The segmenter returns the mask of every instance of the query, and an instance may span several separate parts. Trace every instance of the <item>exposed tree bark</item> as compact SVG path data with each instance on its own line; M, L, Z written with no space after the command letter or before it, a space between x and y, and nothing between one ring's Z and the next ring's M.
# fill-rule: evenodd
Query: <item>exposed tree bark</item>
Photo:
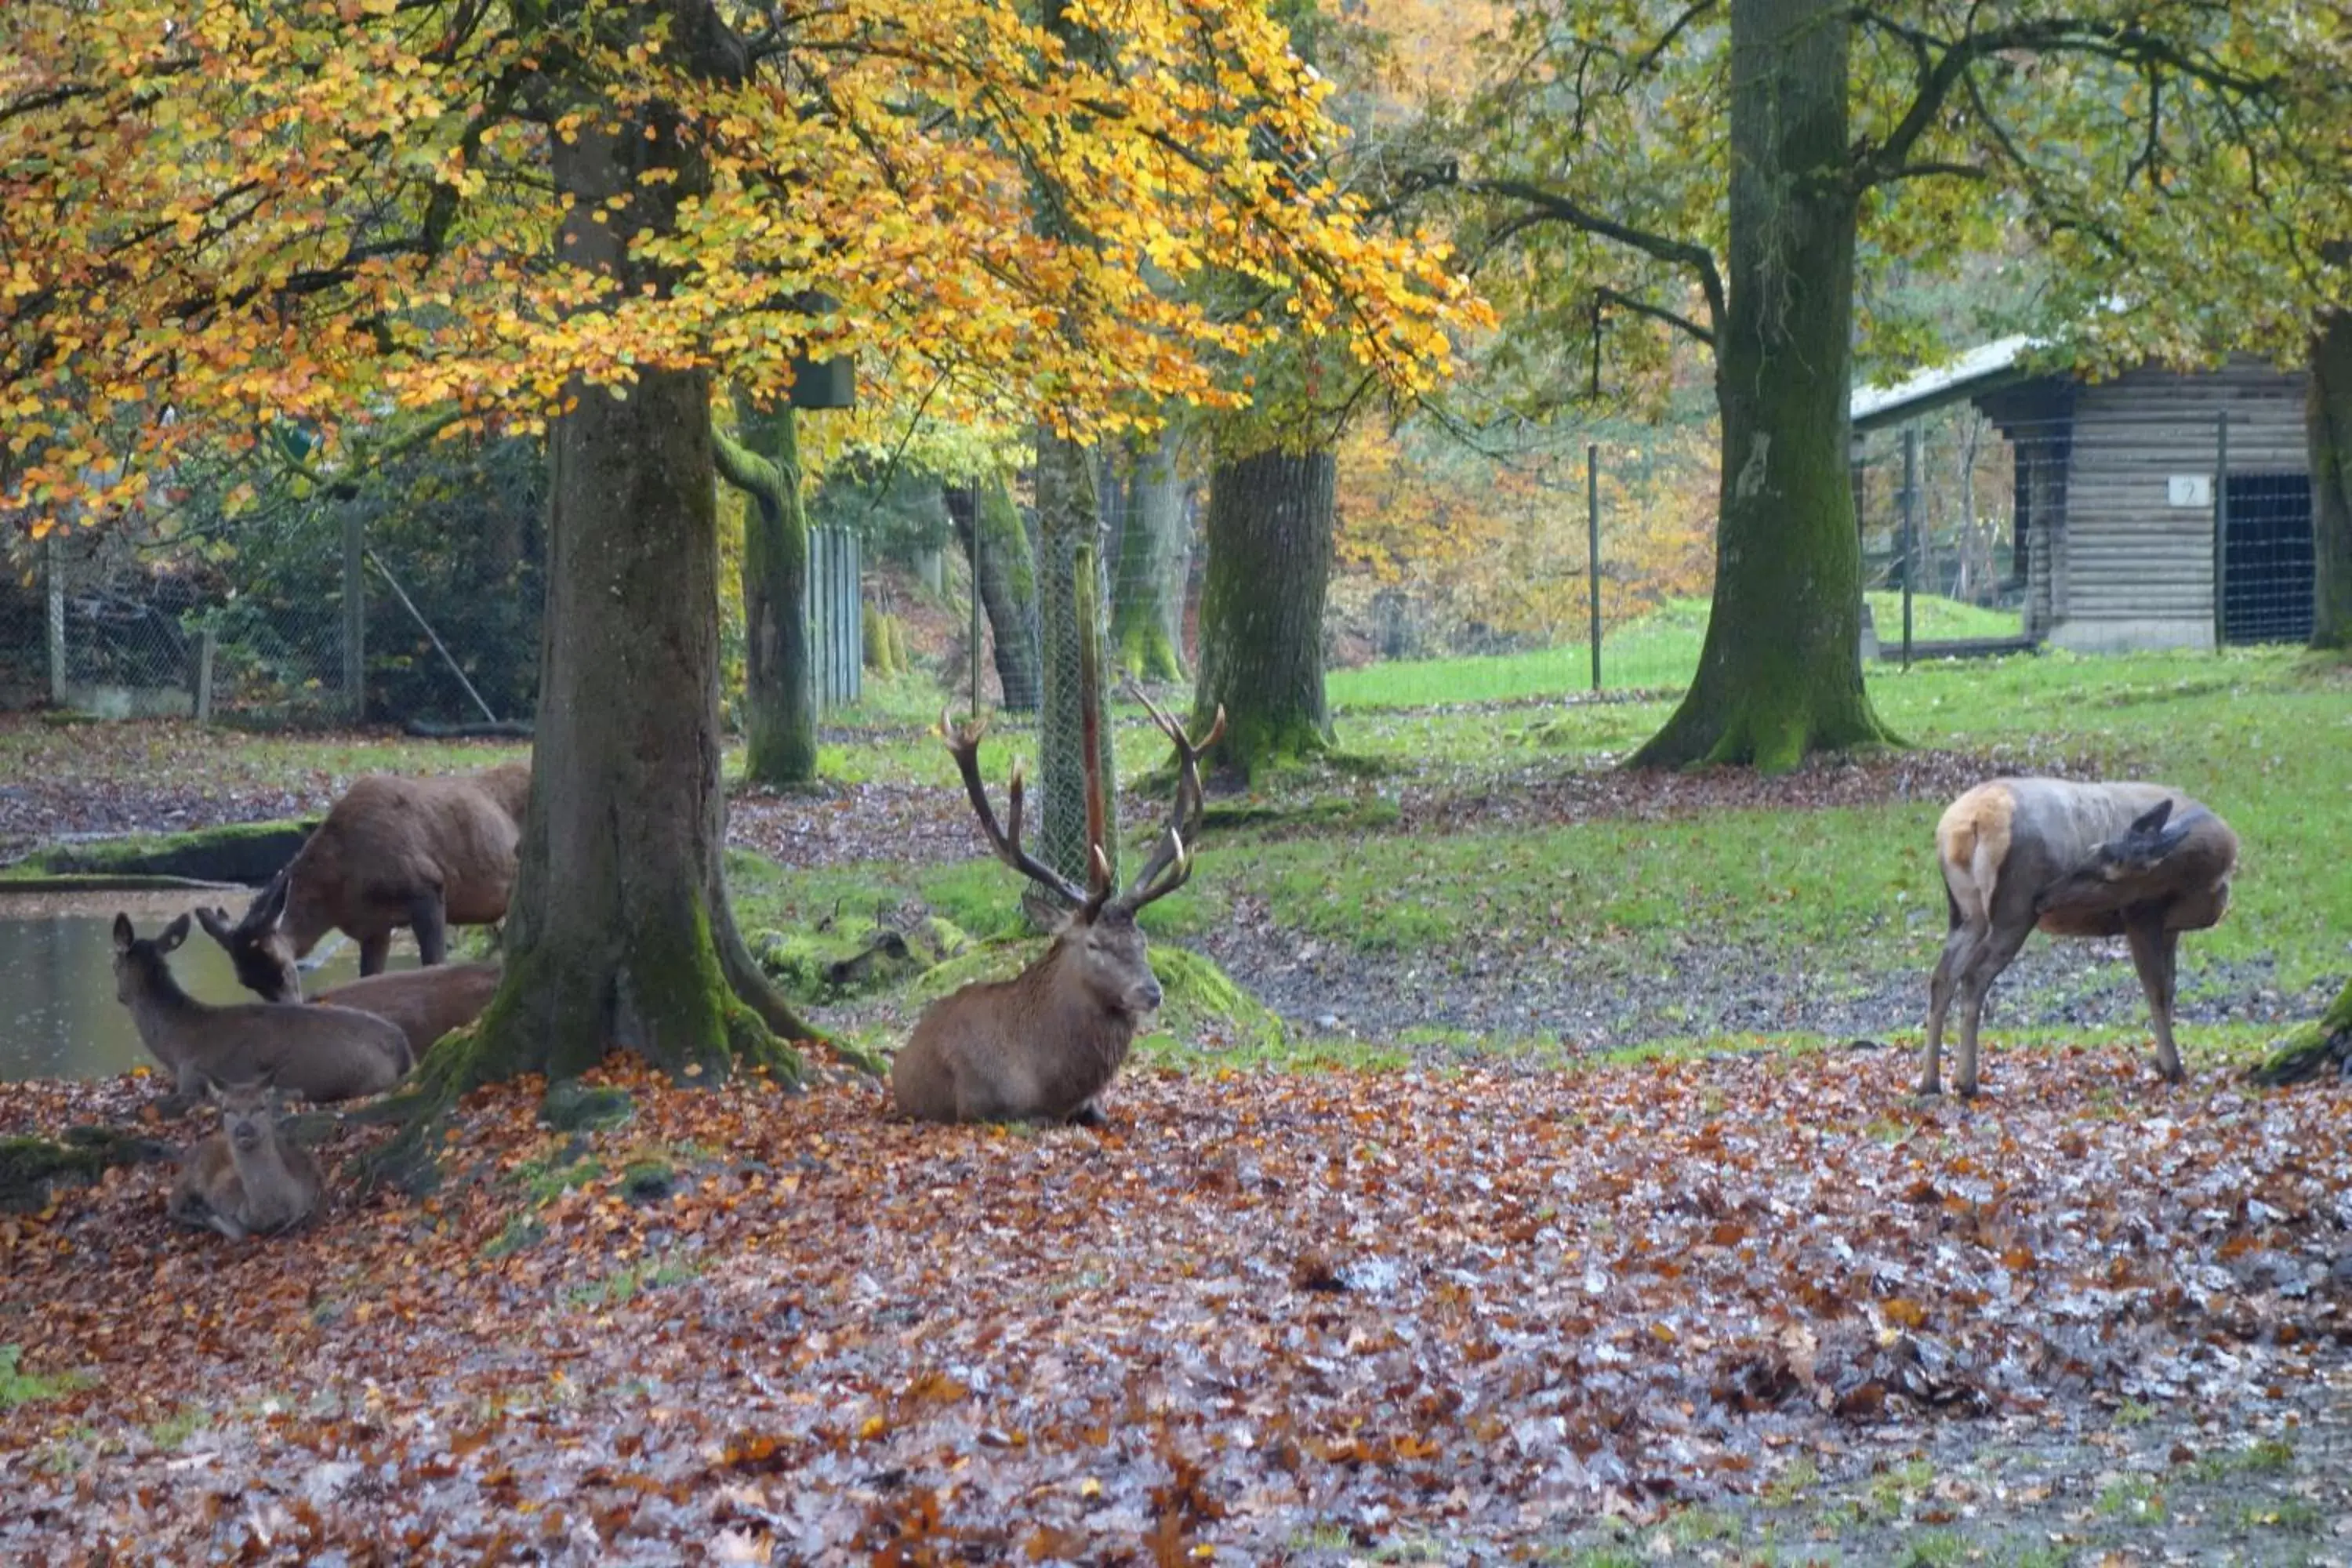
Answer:
M1094 564L1085 582L1077 580L1081 546L1098 545L1101 524L1093 466L1085 448L1040 427L1035 446L1041 657L1039 858L1080 887L1087 883L1089 847L1084 791L1086 717L1081 698L1079 594L1092 595L1097 669L1109 668L1104 628L1108 616L1098 612L1106 600L1097 549L1086 558ZM1098 708L1095 725L1106 808L1104 851L1117 870L1118 852L1111 730Z
M1859 659L1861 552L1848 473L1850 359L1857 205L1848 170L1849 8L1833 0L1733 0L1727 299L1716 363L1723 429L1717 568L1712 613L1696 679L1666 726L1633 756L1634 766L1748 762L1769 771L1793 768L1807 752L1889 739L1865 693Z
M2352 311L2336 310L2324 315L2312 338L2306 407L2309 468L2312 481L2315 557L2315 618L2312 647L2352 650Z
M1034 558L1027 531L1003 477L992 475L967 492L950 491L948 510L969 562L974 564L979 591L991 632L993 663L1000 683L1002 706L1006 711L1034 712L1039 700L1036 596ZM974 554L974 529L978 529L979 549Z
M1111 636L1119 668L1145 680L1177 680L1186 676L1181 655L1182 597L1189 556L1182 483L1178 472L1179 443L1173 434L1164 434L1156 447L1140 456L1128 488L1113 602Z
M1221 704L1228 716L1225 733L1210 755L1213 766L1248 777L1278 760L1326 751L1333 739L1325 686L1323 618L1333 551L1335 456L1326 447L1297 453L1272 449L1241 457L1220 456L1211 479L1204 540L1207 559L1201 607L1195 734L1204 731Z
M2278 1043L2263 1061L2249 1071L2248 1077L2256 1082L2277 1087L2315 1077L2332 1066L2352 1072L2352 983L2348 983L2321 1019L2298 1029Z
M551 428L551 557L532 792L505 945L504 984L476 1032L436 1049L421 1072L427 1091L450 1092L487 1079L539 1070L553 1080L576 1076L616 1046L675 1072L722 1077L739 1062L756 1061L796 1075L798 1058L775 1037L808 1032L760 974L735 927L722 876L725 803L719 772L717 549L709 377L700 371L646 370L622 397L585 384ZM705 187L706 176L679 136L675 109L656 102L622 113L612 126L594 114L551 145L552 175L572 204L559 243L576 264L606 271L622 291L663 284L660 273L631 254L626 236L671 229L679 200ZM667 14L670 47L705 76L740 76L743 53L707 5L674 0Z
M741 444L714 429L714 452L719 474L748 496L742 569L746 641L746 776L754 783L781 786L806 783L816 777L817 737L807 605L810 539L801 490L795 414L788 405L762 412L739 398L739 426L745 438Z

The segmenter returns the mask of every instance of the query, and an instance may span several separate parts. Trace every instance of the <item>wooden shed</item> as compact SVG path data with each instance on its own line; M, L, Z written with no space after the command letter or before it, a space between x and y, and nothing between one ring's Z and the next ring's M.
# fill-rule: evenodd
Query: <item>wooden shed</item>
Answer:
M1998 429L2013 454L2012 526L2026 635L2065 648L2101 651L2307 639L2313 622L2313 519L2304 416L2305 375L2242 355L2210 372L2179 372L2146 366L2098 382L2051 368L2033 341L2021 335L1988 344L1894 386L1860 389L1851 403L1856 437L1967 400Z

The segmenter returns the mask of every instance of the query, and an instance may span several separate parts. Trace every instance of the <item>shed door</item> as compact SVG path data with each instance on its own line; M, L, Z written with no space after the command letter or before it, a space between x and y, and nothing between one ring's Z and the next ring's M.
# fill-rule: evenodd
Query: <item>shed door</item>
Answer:
M2315 571L2312 500L2309 477L2306 473L2231 473L2226 481L2226 521L2222 556L2222 636L2228 644L2307 641L2313 630Z

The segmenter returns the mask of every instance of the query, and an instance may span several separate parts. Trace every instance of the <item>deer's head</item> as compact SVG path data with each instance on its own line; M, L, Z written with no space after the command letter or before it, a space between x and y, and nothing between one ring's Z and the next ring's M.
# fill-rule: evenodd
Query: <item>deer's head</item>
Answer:
M2168 826L2173 803L2168 798L2130 823L2124 832L2100 844L2087 859L2052 884L2037 900L2039 907L2055 907L2081 901L2104 889L2146 879L2157 873L2162 862L2189 837L2193 827L2186 823Z
M113 966L119 1002L129 1007L142 992L170 984L171 979L166 956L181 945L190 931L189 919L184 913L152 939L138 939L127 913L117 913L112 929L114 950Z
M267 1078L255 1081L225 1086L208 1078L205 1082L207 1096L219 1109L223 1131L234 1150L246 1153L257 1152L272 1142L282 1109L282 1097Z
M1088 884L1084 889L1030 855L1019 844L1025 786L1018 761L1011 771L1005 822L1000 826L979 774L978 749L988 724L983 718L958 726L943 712L939 731L955 762L984 834L998 857L1038 885L1070 911L1057 931L1048 960L1081 984L1103 1009L1133 1016L1154 1011L1162 1000L1161 989L1151 971L1138 913L1144 906L1181 887L1190 878L1202 801L1199 760L1223 733L1224 712L1220 706L1206 737L1194 743L1177 722L1136 689L1134 694L1176 749L1176 796L1170 818L1141 870L1124 893L1116 891L1101 841L1101 782L1097 773L1097 748L1089 743L1085 753L1089 830L1093 834Z
M194 914L206 931L228 954L239 984L266 1001L293 1002L301 1000L299 974L291 939L282 924L289 876L282 870L234 923L221 907L199 908Z

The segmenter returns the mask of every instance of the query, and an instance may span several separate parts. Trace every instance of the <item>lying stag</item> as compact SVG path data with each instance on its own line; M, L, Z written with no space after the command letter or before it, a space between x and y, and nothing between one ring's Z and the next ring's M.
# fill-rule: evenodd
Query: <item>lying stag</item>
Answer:
M241 983L263 996L292 999L300 994L295 966L330 930L340 929L360 942L362 975L383 971L394 929L412 927L425 965L438 965L445 956L446 926L491 924L504 918L517 870L520 826L530 796L530 765L517 762L471 775L417 779L373 774L354 782L288 865L232 927L219 910L199 911L206 931L229 952Z
M316 1209L324 1190L324 1178L313 1156L287 1139L278 1120L281 1108L276 1090L265 1083L240 1084L225 1089L208 1082L207 1089L221 1109L222 1131L196 1146L186 1158L167 1207L171 1218L183 1225L215 1230L231 1239L280 1233L302 1222Z
M184 913L154 939L138 939L126 914L118 914L113 928L118 999L130 1009L145 1048L174 1077L177 1093L193 1100L207 1079L230 1084L266 1080L316 1102L373 1095L393 1087L415 1064L409 1040L398 1026L373 1015L338 1006L278 1004L205 1005L187 994L173 975L166 959L189 935L190 919Z
M1011 981L969 984L929 1006L892 1063L893 1093L901 1109L919 1119L940 1121L1075 1121L1092 1125L1101 1119L1095 1101L1125 1061L1141 1018L1160 1006L1162 992L1151 971L1136 911L1182 885L1192 870L1192 839L1202 806L1198 759L1223 732L1222 707L1207 737L1196 746L1175 721L1145 700L1153 721L1177 749L1175 809L1150 858L1126 894L1113 897L1108 860L1096 843L1089 888L1084 892L1019 846L1024 785L1016 762L1010 779L1007 826L1000 828L980 776L977 753L986 721L956 728L943 713L940 731L957 765L985 836L997 856L1071 909L1045 954Z
M2079 784L2041 777L1991 781L1968 790L1945 811L1937 831L1938 858L1948 891L1949 932L1932 980L1921 1094L1939 1093L1939 1055L1946 1014L1957 990L1962 1010L1954 1088L1965 1098L1978 1090L1978 1030L1986 994L2036 926L2054 936L2126 936L2152 1013L2160 1073L2172 1083L2183 1076L2172 1033L2178 934L2215 925L2226 909L2239 841L2218 815L2177 789L2144 783Z

